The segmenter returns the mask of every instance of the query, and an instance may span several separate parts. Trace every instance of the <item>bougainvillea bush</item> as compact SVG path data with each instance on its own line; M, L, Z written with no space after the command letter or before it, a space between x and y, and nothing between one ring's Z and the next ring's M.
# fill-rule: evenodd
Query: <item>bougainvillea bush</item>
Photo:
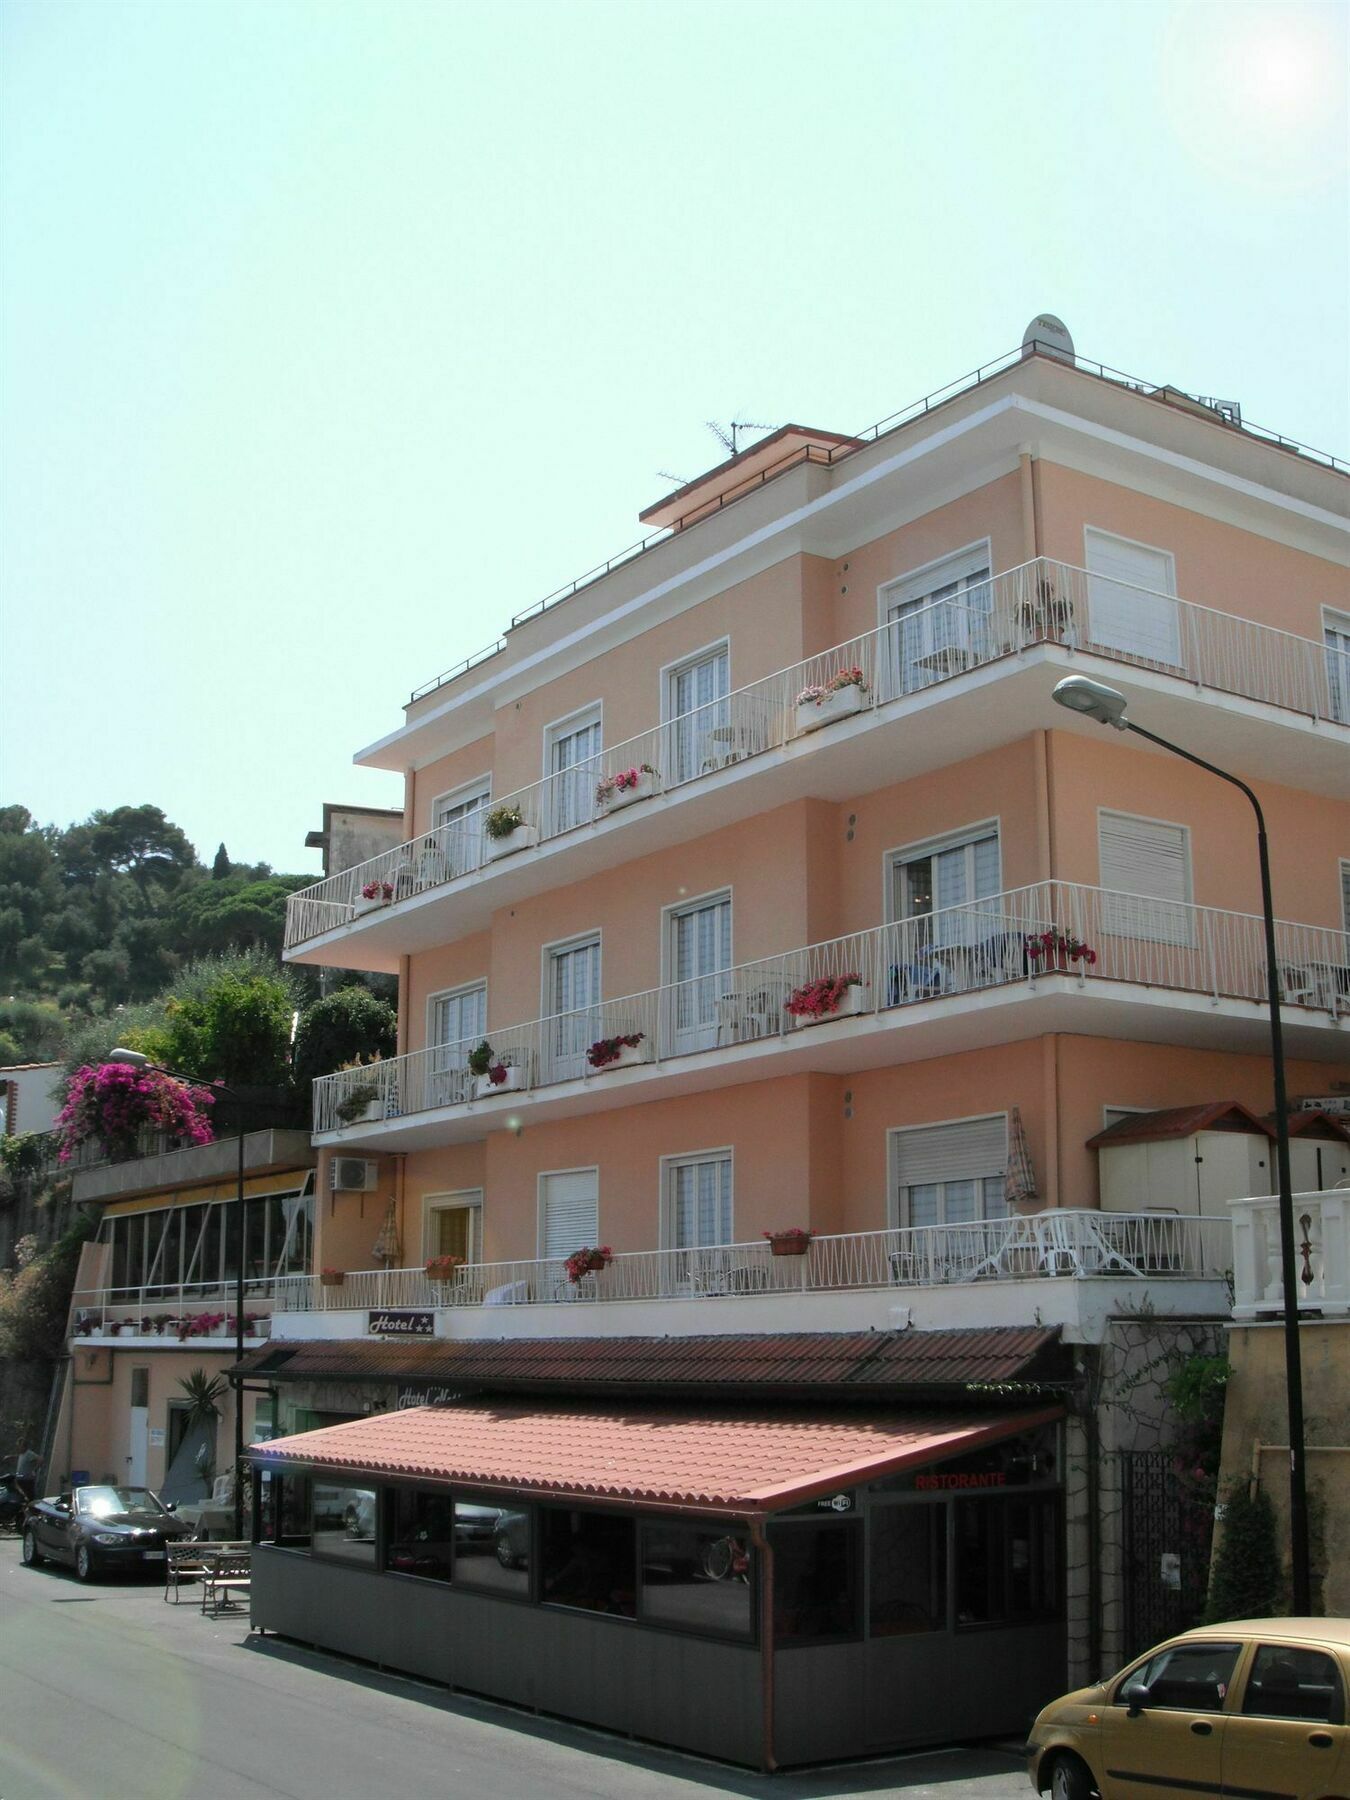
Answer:
M59 1160L64 1164L83 1143L95 1142L113 1162L131 1160L138 1152L138 1140L143 1132L168 1135L189 1146L213 1142L214 1133L207 1114L214 1098L209 1089L177 1080L154 1069L115 1062L80 1067L70 1079L66 1101L55 1123L60 1136Z

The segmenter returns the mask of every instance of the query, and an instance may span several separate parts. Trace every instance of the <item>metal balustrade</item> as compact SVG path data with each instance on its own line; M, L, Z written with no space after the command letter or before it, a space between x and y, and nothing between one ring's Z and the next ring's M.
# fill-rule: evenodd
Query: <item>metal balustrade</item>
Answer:
M346 1272L338 1285L310 1276L287 1278L277 1286L277 1312L364 1311L386 1307L435 1308L708 1299L1041 1278L1214 1278L1226 1274L1232 1264L1232 1232L1228 1219L1066 1210L966 1223L813 1236L802 1255L776 1255L769 1241L614 1253L605 1267L572 1282L562 1259L523 1259L462 1265L449 1280L432 1282L420 1268Z
M1069 975L1081 984L1130 983L1154 989L1263 1004L1266 997L1264 934L1261 917L1056 881L1041 883L579 1009L325 1076L314 1083L314 1130L321 1135L358 1122L384 1121L452 1106L491 1105L517 1091L609 1079L619 1070L786 1036L804 1029L829 1030L838 1020L1010 986L1031 987L1048 974ZM1350 1013L1350 943L1342 930L1281 922L1276 927L1285 1002L1339 1017ZM841 984L817 1017L796 1010L811 1003L801 990L826 981ZM474 1073L469 1057L486 1041L488 1073ZM625 1035L639 1038L604 1062L604 1046Z
M684 788L782 747L851 712L876 710L1044 642L1182 679L1196 688L1245 698L1318 720L1350 724L1350 655L1271 627L1042 558L1004 572L952 599L937 600L601 752L592 759L492 801L488 806L300 891L287 902L286 946L296 946L362 916L444 886L512 854L593 826L655 795ZM857 670L856 680L823 699L801 697ZM1147 647L1134 620L1147 612ZM510 816L521 822L508 831L493 822Z
M71 1299L72 1333L77 1336L114 1337L161 1337L195 1342L203 1339L234 1340L236 1285L232 1278L221 1282L182 1284L154 1283L137 1286L76 1290ZM276 1295L292 1277L246 1278L244 1289L246 1337L266 1337Z
M1293 1195L1298 1309L1331 1317L1350 1317L1350 1189L1337 1189ZM1231 1202L1233 1221L1234 1318L1245 1319L1282 1314L1284 1294L1280 1244L1279 1201L1274 1195Z

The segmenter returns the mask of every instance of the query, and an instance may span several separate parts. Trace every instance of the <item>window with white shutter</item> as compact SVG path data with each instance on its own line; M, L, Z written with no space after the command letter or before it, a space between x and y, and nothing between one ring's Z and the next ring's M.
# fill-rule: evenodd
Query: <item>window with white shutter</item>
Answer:
M1176 601L1173 559L1168 552L1088 528L1085 532L1086 565L1090 572L1088 637L1090 645L1120 652L1130 657L1171 670L1181 666L1179 609Z
M546 1174L541 1177L540 1200L540 1255L548 1260L563 1260L581 1247L595 1247L598 1237L598 1170L591 1169Z
M1006 1216L1007 1115L999 1114L986 1117L896 1130L891 1135L896 1224L902 1226L926 1226L961 1223Z
M1189 833L1184 826L1104 811L1099 814L1099 862L1103 929L1109 935L1183 946L1194 943L1194 921L1190 906L1191 884Z

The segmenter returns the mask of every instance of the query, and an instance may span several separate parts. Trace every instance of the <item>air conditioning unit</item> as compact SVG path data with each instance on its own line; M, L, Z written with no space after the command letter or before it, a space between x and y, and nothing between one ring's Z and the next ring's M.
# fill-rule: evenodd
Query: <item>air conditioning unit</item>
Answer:
M349 1157L337 1156L330 1162L330 1192L374 1192L377 1186L378 1166L374 1161Z

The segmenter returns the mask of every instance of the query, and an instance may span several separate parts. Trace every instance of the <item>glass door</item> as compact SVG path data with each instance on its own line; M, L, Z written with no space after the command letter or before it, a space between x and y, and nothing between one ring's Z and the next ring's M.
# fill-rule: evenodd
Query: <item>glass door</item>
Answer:
M491 797L490 784L485 784L473 792L450 798L436 806L433 825L439 832L438 852L443 871L441 878L447 880L477 869L483 861L482 818Z
M888 611L889 656L885 659L890 690L886 699L909 693L972 668L987 655L988 622L992 603L992 588L987 560L964 566L950 564L932 572L928 583L904 587Z
M996 908L983 909L971 903L998 895L1002 876L997 828L968 839L930 847L920 847L897 858L893 868L892 914L898 921L915 921L901 936L902 965L892 986L899 986L898 999L963 989L997 972L1006 963L1020 965L1021 935L1009 933L1009 923Z
M723 895L678 911L672 916L671 969L675 986L673 1000L673 1053L684 1054L717 1046L720 1004L726 987L725 972L731 968L731 896Z
M669 715L666 785L685 782L732 759L728 697L729 689L729 649L725 645L679 667L670 674L668 700Z
M1350 618L1327 618L1324 625L1330 716L1337 722L1350 724Z
M549 1018L545 1028L546 1080L562 1081L580 1078L587 1070L586 1052L600 1035L600 940L596 938L550 951L547 984Z
M599 761L602 730L600 719L596 716L572 722L553 731L549 741L549 797L545 811L547 835L556 835L591 820L595 811L594 794L600 771Z
M427 1104L431 1106L454 1104L470 1097L467 1061L468 1052L486 1036L486 985L478 985L436 997L432 1002Z

